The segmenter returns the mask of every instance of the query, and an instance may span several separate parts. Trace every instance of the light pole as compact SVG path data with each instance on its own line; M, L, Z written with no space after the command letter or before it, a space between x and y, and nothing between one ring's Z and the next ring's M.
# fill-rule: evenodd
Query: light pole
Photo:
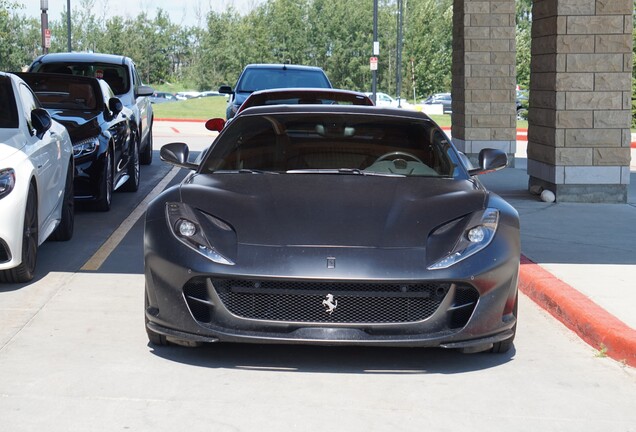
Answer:
M48 53L48 49L50 46L50 35L48 27L48 13L47 15L48 7L48 0L40 0L41 16L41 29L42 45L42 49L44 54Z
M402 31L403 25L403 0L397 0L398 4L397 23L397 44L396 67L396 88L398 103L398 107L401 108L402 73L401 65L402 61L402 49L403 35Z
M67 48L68 52L72 52L71 35L71 0L67 0Z
M379 55L378 29L378 0L374 0L373 7L373 56L377 58ZM376 100L377 84L377 62L376 67L372 72L372 99L375 105L377 98Z

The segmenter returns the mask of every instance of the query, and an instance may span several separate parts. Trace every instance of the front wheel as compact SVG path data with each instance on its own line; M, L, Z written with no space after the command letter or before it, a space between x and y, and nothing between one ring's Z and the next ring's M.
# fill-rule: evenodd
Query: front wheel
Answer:
M500 342L494 343L490 351L492 353L498 353L502 354L508 352L512 348L513 344L516 334L516 329L517 325L516 322L512 329L512 336L505 340ZM518 292L516 298L513 310L513 314L517 319L518 311Z
M149 127L147 136L146 145L140 153L140 157L139 157L141 165L150 165L152 161L153 155L153 130L152 132L153 127L152 122Z
M23 283L28 282L34 278L37 259L38 239L38 210L37 195L35 187L32 183L29 188L25 210L22 243L21 264L14 268L0 271L0 282L17 283Z
M113 161L111 152L109 148L104 157L105 157L103 170L99 187L99 195L97 200L94 205L95 210L106 212L110 210L112 200L113 186Z
M139 154L138 141L134 134L131 139L131 143L130 154L128 163L127 172L129 179L125 182L121 189L126 192L135 192L138 190L140 181L140 167Z

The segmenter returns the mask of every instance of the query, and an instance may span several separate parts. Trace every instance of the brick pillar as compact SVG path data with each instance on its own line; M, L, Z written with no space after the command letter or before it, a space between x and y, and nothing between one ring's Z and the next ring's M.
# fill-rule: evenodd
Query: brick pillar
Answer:
M515 95L516 77L515 16L515 0L454 0L453 33L452 92L452 135L454 144L462 151L474 160L480 150L487 147L501 149L507 153L513 166L516 147L516 114Z
M533 6L532 48L528 148L528 162L529 186L553 190L559 202L626 202L630 170L630 142L633 0L535 0Z

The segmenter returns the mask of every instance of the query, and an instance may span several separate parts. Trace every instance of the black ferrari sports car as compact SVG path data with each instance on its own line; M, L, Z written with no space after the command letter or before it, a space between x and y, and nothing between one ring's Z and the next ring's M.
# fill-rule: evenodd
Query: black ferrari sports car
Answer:
M180 184L166 190L148 206L145 223L145 316L147 333L151 344L217 342L297 343L331 345L346 344L458 348L465 352L491 351L506 352L511 346L516 333L517 287L520 253L518 213L500 197L486 190L475 176L506 167L508 157L500 150L482 149L478 167L473 167L465 156L457 151L442 130L426 114L389 108L324 105L277 105L249 108L235 116L195 164L189 161L186 143L168 143L160 152L163 161L192 170Z
M138 141L134 135L135 131L131 125L132 111L123 105L106 82L100 79L66 74L40 73L18 73L20 77L27 82L51 117L65 126L72 140L75 165L74 185L76 201L88 202L98 211L108 211L111 205L113 191L117 189L134 192L138 190L140 175Z

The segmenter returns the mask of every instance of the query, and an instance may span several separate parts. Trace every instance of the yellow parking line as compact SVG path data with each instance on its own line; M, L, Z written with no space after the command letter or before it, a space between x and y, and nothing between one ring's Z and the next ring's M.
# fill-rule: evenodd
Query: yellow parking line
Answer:
M144 214L149 203L153 199L164 190L169 183L177 174L181 169L175 166L155 187L145 198L120 225L106 241L86 263L81 267L80 271L97 271L109 256L119 244L134 225Z

